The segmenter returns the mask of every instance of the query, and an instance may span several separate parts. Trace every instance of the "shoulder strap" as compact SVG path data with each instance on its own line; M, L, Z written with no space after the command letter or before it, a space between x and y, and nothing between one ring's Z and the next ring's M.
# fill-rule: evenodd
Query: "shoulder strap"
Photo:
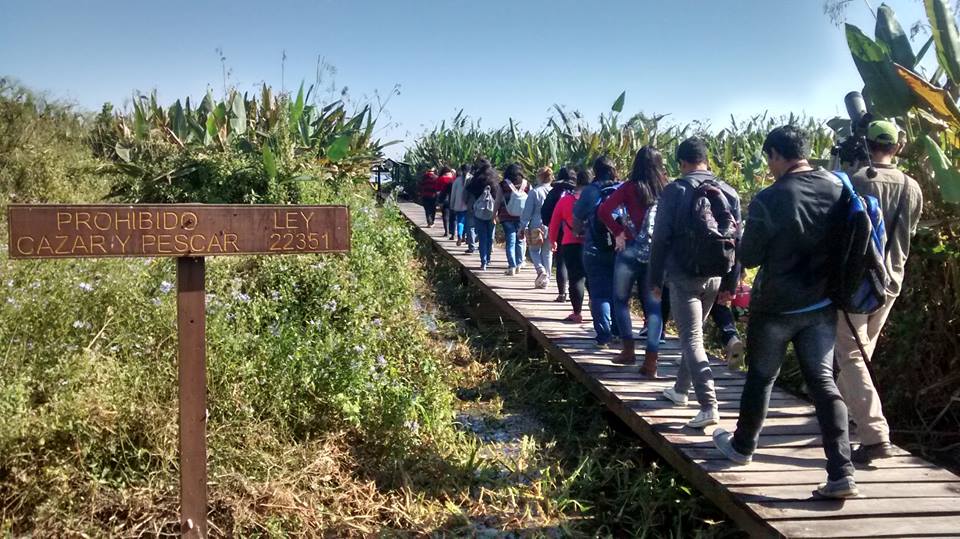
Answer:
M901 171L900 170L902 178L901 191L898 202L891 225L887 229L887 242L885 248L885 252L884 261L886 262L889 256L890 252L891 239L894 238L896 228L899 222L906 196L908 185L906 174Z

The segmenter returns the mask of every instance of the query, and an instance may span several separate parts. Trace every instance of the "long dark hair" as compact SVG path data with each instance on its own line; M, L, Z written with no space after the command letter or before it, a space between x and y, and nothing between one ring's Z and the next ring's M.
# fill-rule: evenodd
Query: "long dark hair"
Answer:
M612 160L607 155L602 155L595 160L593 164L593 173L596 180L603 182L615 182L618 180L615 166Z
M516 186L520 186L524 178L524 172L522 166L518 163L513 163L506 167L503 174L504 179L509 181Z
M576 172L576 187L584 187L590 184L594 180L589 170L585 169Z
M649 206L654 203L668 182L667 175L662 155L656 148L648 145L641 148L636 154L630 176L630 181L635 182L639 188L644 206Z

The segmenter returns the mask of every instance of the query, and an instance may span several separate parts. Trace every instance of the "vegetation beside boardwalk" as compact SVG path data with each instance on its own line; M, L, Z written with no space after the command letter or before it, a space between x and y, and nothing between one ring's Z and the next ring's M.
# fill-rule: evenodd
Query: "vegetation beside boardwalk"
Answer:
M542 358L511 351L504 328L480 330L455 322L463 290L451 285L452 274L420 254L396 206L377 207L364 172L379 145L365 137L369 123L345 112L339 120L307 111L313 131L291 120L300 98L263 94L243 105L247 124L243 134L225 102L201 105L213 122L201 122L196 108L162 108L146 95L128 116L106 109L90 116L5 80L0 93L0 169L3 202L176 202L187 201L341 203L351 206L353 248L349 256L221 257L208 259L208 340L210 528L215 535L260 536L325 533L337 536L420 533L489 534L504 530L545 536L623 534L723 536L734 532L695 492L629 442L619 441L588 394ZM10 261L3 246L0 263L0 528L4 534L130 536L176 533L178 502L174 261L168 259Z

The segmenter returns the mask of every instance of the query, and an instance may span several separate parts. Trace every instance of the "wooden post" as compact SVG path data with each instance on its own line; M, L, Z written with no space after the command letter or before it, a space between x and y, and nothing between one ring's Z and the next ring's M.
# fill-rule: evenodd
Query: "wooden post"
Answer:
M181 532L184 537L207 538L207 520L206 425L207 414L206 401L205 336L205 261L203 257L179 257L177 261L177 288L178 342L180 473L181 501L180 518Z

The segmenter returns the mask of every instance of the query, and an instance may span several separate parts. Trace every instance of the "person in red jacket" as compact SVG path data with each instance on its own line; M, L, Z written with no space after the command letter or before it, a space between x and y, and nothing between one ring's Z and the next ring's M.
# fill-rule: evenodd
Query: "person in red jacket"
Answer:
M567 269L571 304L574 312L563 321L577 324L582 323L582 307L585 294L586 275L582 258L583 237L574 231L574 221L573 208L583 188L590 184L592 179L585 169L576 176L576 186L574 190L562 195L553 210L548 228L548 232L552 247L555 253L561 246L559 241L562 241L561 255L567 265Z
M437 197L441 189L439 183L435 168L431 167L424 174L420 184L420 195L426 215L427 228L432 227L436 216L436 205Z

